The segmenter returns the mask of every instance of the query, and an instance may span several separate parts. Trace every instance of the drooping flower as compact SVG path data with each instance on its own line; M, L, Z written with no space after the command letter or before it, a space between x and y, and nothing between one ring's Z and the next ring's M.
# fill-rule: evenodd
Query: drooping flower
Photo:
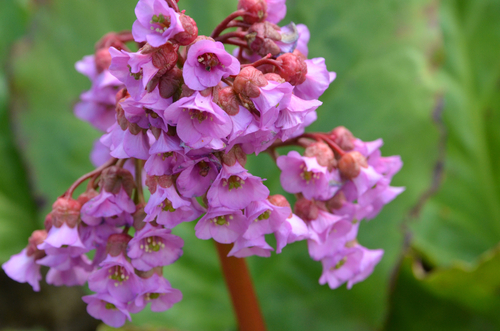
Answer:
M183 75L185 83L191 89L200 91L210 87L216 86L221 80L221 78L225 78L231 75L237 75L240 70L240 63L236 58L225 51L224 46L221 42L217 42L205 39L206 40L200 40L190 46L183 69Z

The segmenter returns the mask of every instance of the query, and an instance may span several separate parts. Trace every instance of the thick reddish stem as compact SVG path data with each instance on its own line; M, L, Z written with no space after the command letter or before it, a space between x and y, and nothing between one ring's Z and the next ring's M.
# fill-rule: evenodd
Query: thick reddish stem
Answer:
M242 68L249 66L252 66L257 67L261 65L268 64L275 66L280 69L281 69L282 62L277 60L272 59L269 57L273 56L271 54L267 54L266 56L254 62L255 63L245 64L241 65Z
M97 176L105 169L116 163L118 161L116 158L112 158L105 163L91 172L88 173L82 176L75 181L65 193L64 195L67 199L68 198L72 197L74 190L82 183L86 180L92 177Z
M178 13L180 12L179 8L177 4L177 1L173 0L166 0L166 1L171 8L175 10L174 11Z
M216 242L216 246L224 275L231 297L232 302L236 315L239 327L238 331L266 331L265 325L253 287L252 281L244 258L226 257L231 249L231 245L225 244L221 244Z
M244 39L246 35L246 33L241 31L236 31L232 32L229 32L219 36L214 40L218 41L223 42L228 39L233 37L236 38Z
M210 37L214 38L218 37L221 32L226 29L228 25L232 20L245 14L245 10L239 10L234 12L228 16L215 28Z

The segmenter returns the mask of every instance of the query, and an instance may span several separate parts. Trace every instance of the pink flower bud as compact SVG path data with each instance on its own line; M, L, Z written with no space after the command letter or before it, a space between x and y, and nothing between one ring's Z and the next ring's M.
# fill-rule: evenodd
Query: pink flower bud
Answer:
M336 165L336 162L334 154L330 147L326 144L322 142L314 142L305 149L304 156L309 157L315 157L317 160L319 165L327 167L330 169Z
M133 175L127 170L116 166L112 166L102 171L101 177L101 187L107 192L117 195L122 187L125 191L130 198L135 186Z
M176 34L173 38L178 44L185 46L190 44L197 38L198 34L198 29L195 21L190 17L182 13L179 18L182 25L185 30Z
M288 201L283 195L277 194L268 197L268 201L272 204L276 206L283 207L290 207L290 203Z
M346 198L344 192L340 191L330 199L325 202L325 205L328 210L329 211L333 213L333 211L342 208L343 204L346 202Z
M349 151L353 149L354 147L354 141L355 137L353 135L349 130L342 126L337 127L331 131L330 136L335 143L341 148L345 151Z
M261 56L265 56L270 53L274 56L274 55L278 55L281 51L279 46L274 42L281 40L281 35L279 32L279 27L269 22L266 21L253 24L248 31L246 38L249 48L253 51Z
M278 57L277 60L282 62L281 68L278 73L288 82L292 85L299 85L303 83L306 79L307 69L307 65L303 57L294 52L295 53L286 53Z
M235 164L237 160L239 164L244 167L246 163L247 159L246 155L242 150L240 145L236 145L227 153L222 155L222 162L227 165L230 166L236 165Z
M34 256L35 259L39 259L45 255L44 251L37 248L38 245L44 242L44 241L47 237L47 231L45 230L35 230L32 234L28 240L28 244L26 254L28 256Z
M247 23L251 24L262 21L267 17L267 4L266 0L239 0L237 8L240 10L245 10L247 13L243 16L243 20Z
M235 92L244 96L248 98L255 98L260 95L260 91L259 87L266 86L268 83L262 72L251 66L249 66L242 69L235 79L233 84L233 88Z
M344 154L340 159L338 164L339 170L342 176L347 179L352 179L357 177L361 171L361 167L367 168L368 166L366 158L360 153L355 151Z
M109 50L106 48L102 48L104 49L100 49L96 50L95 55L95 63L97 71L98 72L100 73L108 69L111 63L111 56Z
M52 207L53 208L51 213L52 219L52 225L57 228L61 227L65 222L70 228L74 228L79 222L80 218L80 212L82 205L78 201L71 198L58 198L54 203Z
M178 93L181 87L182 81L182 70L174 66L172 69L162 76L160 77L159 82L159 93L162 98L167 99L173 96Z
M294 213L299 217L305 221L311 221L317 219L318 217L319 210L314 201L306 199L307 198L299 198L301 199L297 200L294 206Z
M227 85L226 87L219 89L214 96L214 100L228 115L233 116L239 113L239 102L237 96L234 91L233 87Z
M111 255L111 256L115 257L121 254L125 255L126 257L126 251L128 243L132 238L131 236L127 234L120 233L118 234L111 234L108 238L106 248L107 254Z

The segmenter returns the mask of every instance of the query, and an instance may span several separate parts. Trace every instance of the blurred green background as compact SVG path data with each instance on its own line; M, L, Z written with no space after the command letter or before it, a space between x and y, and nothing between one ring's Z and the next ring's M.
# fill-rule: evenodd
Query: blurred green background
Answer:
M342 124L364 141L384 138L383 155L402 155L404 167L394 179L393 186L406 186L406 191L384 209L376 219L361 224L359 242L369 248L383 248L386 254L370 278L347 291L344 287L333 291L318 284L322 265L309 259L305 242L291 244L280 256L247 258L269 330L360 330L500 330L500 255L497 245L500 240L500 175L496 172L500 164L500 0L288 0L286 22L305 23L310 29L309 57L325 57L328 69L337 72L337 78L321 99L325 103L318 111L319 119L309 131L325 131ZM89 80L74 70L74 63L93 51L93 45L104 33L132 28L136 0L0 0L0 263L23 248L31 231L42 226L44 217L54 200L80 175L93 169L87 156L94 141L101 134L74 117L72 108L80 93L90 87ZM196 240L192 224L184 224L175 231L186 240L183 258L165 269L165 276L184 293L184 299L165 313L144 312L134 316L128 330L236 330L235 321L212 242ZM2 272L0 279L0 330L24 329L37 330L93 330L97 324L86 316L79 289L43 287L41 293L33 293L28 285L9 281ZM209 34L217 23L236 8L237 0L180 0L179 5L198 22L200 34ZM272 193L280 193L279 173L266 154L250 160L251 172L266 178Z

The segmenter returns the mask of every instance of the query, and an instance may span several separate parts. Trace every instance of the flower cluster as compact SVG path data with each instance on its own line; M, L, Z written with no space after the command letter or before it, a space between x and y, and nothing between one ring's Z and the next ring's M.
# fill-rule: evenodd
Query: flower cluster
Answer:
M106 132L94 146L92 160L98 168L78 180L54 203L52 212L46 217L45 230L34 231L27 248L2 266L10 277L20 282L27 282L39 291L40 266L50 267L46 279L49 284L70 286L87 284L94 294L83 297L89 314L116 328L149 303L153 311L165 311L183 297L163 276L163 267L173 263L182 255L184 241L171 232L178 224L198 220L195 227L196 237L233 245L228 256L243 257L254 255L268 257L274 249L279 254L288 243L307 239L311 258L322 262L324 270L319 282L336 288L346 281L349 287L367 277L381 258L383 251L363 248L356 240L360 220L372 218L404 189L389 186L392 177L402 166L399 157L380 157L381 140L367 143L355 138L347 129L340 126L328 133L305 133L305 128L315 120L320 97L335 78L335 73L327 71L324 58L307 59L309 34L306 26L292 23L282 27L276 25L286 14L285 0L239 0L237 11L230 15L208 36L199 35L195 21L180 10L174 0L139 0L135 10L137 18L131 32L109 33L96 46L96 53L77 63L77 69L92 80L92 88L83 94L75 109L76 115ZM294 209L283 195L271 195L262 178L253 175L245 168L247 154L271 153L282 172L282 189L297 196ZM276 149L287 144L305 148L304 156L294 151L280 157ZM75 188L88 179L87 190L75 200L72 196ZM266 235L275 235L276 249L267 243ZM126 42L137 42L138 52L130 52ZM225 50L225 44L238 46L232 55ZM144 193L146 188L150 193L147 202ZM228 27L236 30L222 34Z

